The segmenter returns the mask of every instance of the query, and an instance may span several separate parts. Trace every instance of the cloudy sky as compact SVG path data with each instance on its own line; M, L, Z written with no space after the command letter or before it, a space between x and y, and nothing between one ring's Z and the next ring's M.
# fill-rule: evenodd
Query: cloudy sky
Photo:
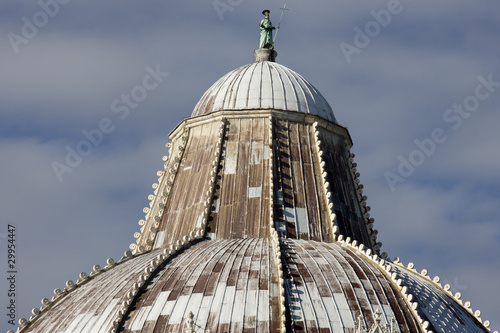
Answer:
M119 259L132 241L157 176L170 130L191 112L206 89L225 73L253 61L253 50L258 47L261 11L269 7L274 25L278 23L282 2L237 0L193 1L42 0L38 3L7 0L0 2L0 238L2 271L7 271L6 258L8 224L16 226L17 318L30 316L31 309L71 279L76 281L80 272L89 272L94 264L104 265L107 258ZM418 270L426 268L431 276L438 275L487 319L495 330L500 329L498 300L500 296L500 171L499 134L500 114L500 3L489 0L467 1L308 1L289 0L277 42L278 62L302 74L328 99L340 124L348 127L355 144L356 161L384 251L406 263L413 262ZM7 307L6 279L1 278L1 309ZM148 81L146 91L143 79L151 72L157 72L157 81ZM2 312L0 331L12 329ZM83 143L101 127L91 146ZM86 152L76 158L71 151ZM133 93L137 101L125 101Z

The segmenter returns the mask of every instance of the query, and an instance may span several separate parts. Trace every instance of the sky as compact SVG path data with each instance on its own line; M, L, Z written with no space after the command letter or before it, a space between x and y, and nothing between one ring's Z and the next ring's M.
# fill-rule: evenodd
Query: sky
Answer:
M79 272L90 272L94 264L104 266L107 258L119 259L132 243L145 207L167 151L168 133L191 112L204 92L224 74L253 61L253 50L258 48L261 11L270 8L273 24L278 24L282 2L253 0L165 1L42 0L30 2L3 0L0 5L0 262L5 278L0 279L2 312L9 306L7 254L9 234L15 242L15 283L16 318L29 317L32 308L41 306L40 299L53 297L53 289L64 287L67 280L77 281ZM384 252L440 278L491 323L492 330L499 330L500 228L500 109L500 3L492 0L462 1L415 1L409 0L307 1L289 0L276 43L277 61L304 76L327 98L339 123L348 128L354 143L353 151ZM0 332L13 329L6 312L0 315Z

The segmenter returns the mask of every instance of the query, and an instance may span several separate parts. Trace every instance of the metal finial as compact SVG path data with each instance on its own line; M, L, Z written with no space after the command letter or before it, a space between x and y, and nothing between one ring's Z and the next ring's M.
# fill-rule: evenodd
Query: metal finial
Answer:
M282 11L278 26L277 25L277 29L273 40L273 48L277 37L281 23L285 10L290 10L286 8L286 1L284 5L282 8L279 8L283 10Z

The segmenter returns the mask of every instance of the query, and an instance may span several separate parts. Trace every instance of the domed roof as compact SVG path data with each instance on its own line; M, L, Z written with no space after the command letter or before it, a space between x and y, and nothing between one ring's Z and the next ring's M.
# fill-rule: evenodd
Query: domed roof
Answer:
M326 100L316 88L299 74L284 66L270 61L260 61L243 66L230 72L213 84L211 88L207 90L194 109L192 116L199 116L222 110L240 110L269 109L300 112L314 114L330 121L336 122L332 109Z
M361 249L345 242L341 244L289 239L281 242L281 254L284 273L282 282L278 281L280 263L276 261L274 251L268 239L242 239L206 240L165 256L158 250L127 259L83 280L48 305L43 320L33 322L27 332L109 332L119 321L125 332L275 332L280 330L279 289L283 288L288 306L290 331L353 332L366 332L362 327L382 327L375 332L385 332L385 324L395 327L389 332L488 332L473 314L460 304L438 284L403 266L381 260Z
M418 273L410 263L407 267L381 253L377 235L350 148L348 131L336 123L331 108L318 91L298 74L274 62L258 61L227 74L210 88L197 105L193 117L223 110L227 111L204 117L186 119L170 134L169 155L164 157L164 169L157 172L158 183L154 183L149 206L144 208L145 218L139 221L140 231L134 234L136 241L119 261L108 260L103 270L97 264L91 274L82 273L76 283L69 280L64 290L56 289L53 299L43 299L41 309L35 308L30 319L21 318L18 333L147 332L293 332L412 333L450 332L455 333L488 332L489 321L482 323L479 311L473 312L469 302L462 302L460 293L452 294L449 287L440 285L438 277L431 279L425 269ZM273 110L310 113L331 121L318 121L317 117L299 117L295 114Z

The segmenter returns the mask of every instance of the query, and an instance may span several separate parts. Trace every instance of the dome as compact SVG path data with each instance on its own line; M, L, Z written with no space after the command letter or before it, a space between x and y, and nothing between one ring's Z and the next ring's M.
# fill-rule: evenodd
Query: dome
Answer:
M458 332L465 333L486 332L477 319L438 284L410 269L398 264L385 262L345 242L328 244L314 241L290 240L281 242L285 286L280 286L278 267L270 242L265 239L227 239L200 242L163 257L159 250L125 259L104 271L81 280L47 311L43 320L35 321L27 332L110 332L116 319L122 322L124 332L151 333L184 332L279 332L283 325L290 332L348 332L363 333L363 327L381 328L369 332ZM289 320L281 316L279 290L284 288ZM144 282L144 288L134 287ZM385 331L387 324L392 330Z
M317 89L299 74L284 66L270 61L259 61L241 67L230 72L222 77L207 90L194 109L192 116L199 116L222 110L243 110L270 109L308 113L317 115L332 122L336 122L332 109L326 100Z
M158 182L154 183L149 205L143 209L145 217L139 221L140 231L134 234L135 242L119 261L108 259L106 267L94 266L92 273L81 273L76 283L69 280L63 290L55 289L53 298L42 299L42 307L33 309L33 317L21 319L19 333L59 333L108 332L113 333L222 332L260 332L433 333L441 332L460 333L488 332L489 322L480 318L480 311L473 311L469 302L462 302L460 293L453 294L448 285L442 286L438 277L430 278L425 269L417 273L411 263L406 266L381 251L376 230L351 151L352 142L346 128L337 124L330 106L317 90L299 75L285 67L270 61L258 61L231 72L216 82L204 95L190 118L185 119L170 133L169 154L163 158L164 168L157 172Z

